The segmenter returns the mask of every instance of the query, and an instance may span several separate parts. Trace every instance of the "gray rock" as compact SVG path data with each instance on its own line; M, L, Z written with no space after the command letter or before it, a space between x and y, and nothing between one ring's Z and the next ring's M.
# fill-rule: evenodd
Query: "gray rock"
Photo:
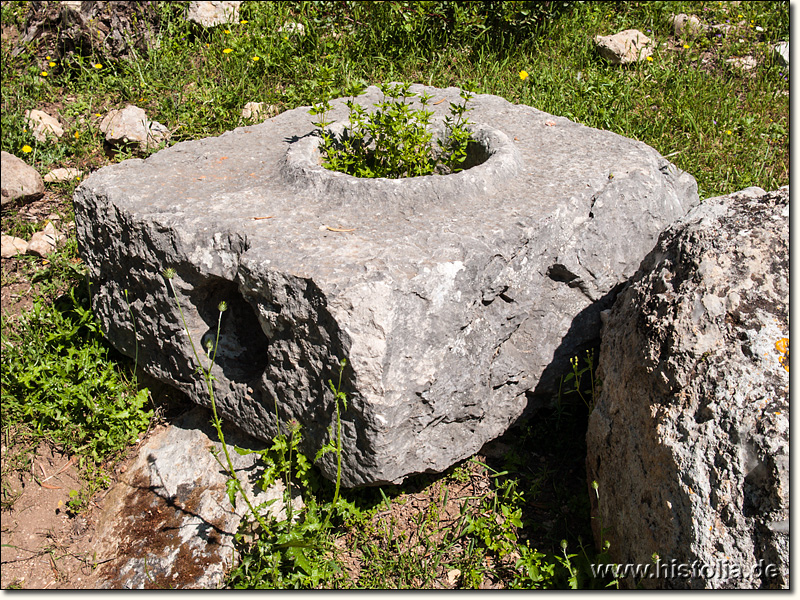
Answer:
M14 201L27 202L36 200L44 196L44 183L38 171L17 157L3 150L0 154L0 200L2 207Z
M83 172L81 170L74 168L58 168L50 171L44 176L43 181L46 183L58 183L71 181L82 176Z
M12 50L12 56L16 56L25 51L35 41L39 46L56 48L63 60L76 66L75 54L105 62L122 58L135 59L147 53L149 49L158 47L159 38L156 33L159 20L159 11L153 3L147 2L103 1L88 0L63 2L27 2L28 10L25 16L26 30Z
M694 15L689 15L682 13L670 16L670 23L673 28L674 35L679 38L691 39L699 36L703 34L707 31L708 27L701 22L699 18Z
M59 138L63 136L64 132L62 127L57 119L42 111L38 110L26 110L24 114L27 126L32 132L35 139L40 142L44 142L49 138Z
M169 139L171 135L168 129L160 123L148 119L144 110L134 105L127 105L123 110L111 110L103 119L100 124L100 130L105 134L107 142L114 147L123 147L132 146L143 152Z
M786 42L780 42L774 46L774 52L783 65L789 66L790 44L787 40Z
M204 27L211 27L222 24L235 23L239 21L239 8L242 1L192 1L188 3L186 19L192 22L197 23Z
M789 541L787 525L789 514L789 388L788 357L789 316L789 188L767 193L756 187L728 196L708 199L665 232L630 283L618 297L604 327L598 374L603 387L587 429L588 481L598 481L599 500L592 492L595 537L610 540L612 557L617 563L649 563L656 552L665 570L670 563L709 565L708 570L681 577L663 570L661 578L642 580L644 588L729 588L788 587ZM746 569L739 577L730 567ZM751 571L761 563L761 576Z
M20 254L24 254L27 248L28 242L23 239L3 234L0 250L0 255L4 258L8 258L16 256Z
M240 494L234 510L226 494L227 475L210 451L215 447L223 461L222 446L210 421L210 412L198 406L167 428L156 433L140 447L134 464L123 474L104 500L103 509L93 542L97 550L97 561L103 564L95 575L95 588L151 588L204 589L220 587L228 570L234 565L233 537L248 509ZM240 455L234 451L233 445L254 450L264 446L234 428L226 428L224 434L237 474L255 506L274 500L263 512L281 520L286 520L286 507L283 500L284 486L280 481L267 490L252 494L263 468L257 464L257 454ZM303 507L298 497L292 502L295 508Z
M653 53L653 41L643 33L635 29L629 29L610 36L595 36L594 41L598 51L603 58L616 65L634 63L645 59Z
M123 291L128 290L141 340L138 359L149 373L182 389L199 403L208 403L178 309L161 274L168 266L177 272L174 282L194 342L211 339L216 329L219 301L227 300L215 372L219 409L252 435L266 440L276 433L276 409L282 421L295 417L302 425L309 454L329 440L335 408L328 381L337 380L339 360L348 359L342 385L350 400L342 413L344 486L402 481L409 473L442 471L504 432L529 404L550 402L571 355L599 336L599 312L609 307L617 286L634 272L663 229L698 201L695 181L644 144L488 95L477 95L468 114L475 125L467 171L400 180L356 178L320 167L313 118L305 106L214 138L177 144L144 160L132 160L98 170L79 186L74 195L78 241L94 285L93 306L113 346L132 356L135 343ZM428 91L438 119L447 113L448 101L460 103L459 90L412 86L414 92ZM342 125L349 112L340 98L327 118ZM374 86L356 100L369 108L383 96ZM335 478L336 462L330 453L319 462L324 476Z

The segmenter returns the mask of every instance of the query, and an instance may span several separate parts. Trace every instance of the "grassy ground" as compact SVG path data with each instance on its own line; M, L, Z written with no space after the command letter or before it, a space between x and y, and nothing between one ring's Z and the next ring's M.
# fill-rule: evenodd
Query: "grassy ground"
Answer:
M241 22L204 31L185 23L178 3L153 3L158 45L120 61L98 53L68 58L59 54L55 36L47 36L12 54L26 25L27 2L2 2L2 149L24 159L43 174L54 167L78 167L87 173L130 156L105 153L98 122L108 110L134 103L173 132L172 143L215 135L246 123L239 113L247 101L265 101L279 111L316 103L329 73L333 74L334 97L354 83L406 81L444 87L474 81L478 92L494 94L648 143L697 179L702 198L728 193L753 185L772 190L789 182L789 71L772 54L770 45L789 38L788 2L643 2L503 3L484 13L480 3L416 2L242 3ZM316 548L299 557L277 544L242 542L247 558L231 580L231 585L417 587L450 581L449 587L554 587L604 585L588 576L580 548L587 545L589 516L581 470L586 411L567 397L559 407L514 432L514 447L493 462L486 458L458 465L439 478L417 477L402 488L348 493L327 530L305 532ZM28 238L55 213L69 236L66 245L46 260L33 257L3 259L3 509L13 508L14 492L7 484L9 472L29 467L30 448L45 438L80 457L88 483L73 505L79 512L92 492L108 483L107 469L147 424L152 407L132 380L131 364L107 347L87 306L83 270L70 229L73 183L48 185L45 210L3 209L2 233ZM637 27L660 44L649 60L627 67L610 66L593 50L592 36ZM24 110L39 108L59 115L66 133L60 140L36 141L24 125ZM732 26L694 39L675 39L668 18L678 12L697 14L705 24ZM322 508L331 501L331 489L308 486ZM748 72L727 60L752 55L759 65ZM277 32L286 21L304 24L305 35ZM456 508L454 490L470 488Z

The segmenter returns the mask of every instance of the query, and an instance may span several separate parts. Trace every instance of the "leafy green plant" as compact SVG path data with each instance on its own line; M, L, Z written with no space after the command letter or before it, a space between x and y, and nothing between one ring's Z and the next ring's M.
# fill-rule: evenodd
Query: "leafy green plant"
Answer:
M79 456L78 464L91 480L91 485L76 500L75 506L82 506L98 487L103 487L110 482L102 467L107 461L120 455L148 425L153 412L144 408L148 400L148 389L135 390L126 380L120 358L115 357L103 337L99 324L88 306L88 294L80 288L73 288L53 304L47 304L41 297L36 299L30 312L11 322L2 317L2 416L4 427L12 426L25 431L36 438L50 440L68 452Z
M363 90L358 86L351 90L351 98L346 103L350 111L348 128L337 136L328 128L332 123L324 119L330 108L328 94L309 111L322 117L314 123L323 141L319 150L326 168L359 177L371 178L376 177L399 178L429 175L435 172L454 173L462 170L471 136L465 115L468 111L467 104L473 95L474 87L470 86L460 92L463 104L450 103L450 114L445 120L445 135L437 140L438 150L432 143L433 134L431 122L434 112L426 109L432 96L423 93L419 98L421 109L413 109L407 100L417 95L410 91L410 83L380 85L384 98L376 104L374 112L369 113L352 98Z
M559 395L564 394L577 394L583 402L590 414L593 409L599 393L600 381L595 377L594 349L586 351L583 367L579 367L580 359L576 356L569 360L573 371L562 378L560 384ZM572 382L572 389L563 390L563 384Z

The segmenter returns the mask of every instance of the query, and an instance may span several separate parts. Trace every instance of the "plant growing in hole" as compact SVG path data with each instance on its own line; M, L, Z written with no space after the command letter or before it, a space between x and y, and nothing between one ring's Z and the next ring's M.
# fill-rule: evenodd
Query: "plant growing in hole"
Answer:
M454 173L462 170L471 136L466 114L470 109L466 106L474 95L475 85L469 82L460 93L463 104L450 103L450 115L444 119L445 135L432 145L431 120L434 114L428 107L432 97L426 93L419 96L420 108L414 110L408 100L417 95L410 91L410 83L380 85L384 96L371 114L354 100L364 89L362 84L353 85L349 91L350 98L346 102L349 111L349 127L339 135L335 135L330 129L331 122L325 119L331 108L328 92L324 91L322 100L309 109L312 115L321 115L314 123L322 140L320 151L325 168L359 177L372 178L378 177L397 178L421 176L436 173ZM326 90L327 79L321 79L321 89Z

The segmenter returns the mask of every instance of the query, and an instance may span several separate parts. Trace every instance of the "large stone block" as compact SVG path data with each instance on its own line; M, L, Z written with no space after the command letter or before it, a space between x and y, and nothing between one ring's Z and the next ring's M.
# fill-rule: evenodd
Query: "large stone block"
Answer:
M531 394L543 397L556 388L558 370L577 349L599 335L599 311L608 306L617 286L633 274L661 231L698 201L695 181L644 144L488 95L477 95L468 116L475 124L467 171L399 180L356 178L320 167L313 118L305 106L218 137L177 144L143 161L134 159L99 170L78 187L74 196L79 244L93 283L93 305L112 344L133 357L137 327L139 362L153 375L177 386L204 405L209 401L178 311L161 272L169 266L177 272L174 282L195 344L215 336L218 302L227 300L214 372L217 399L222 414L259 439L275 435L277 420L297 419L303 426L308 452L327 442L336 410L328 382L337 379L340 358L348 360L342 383L350 401L342 413L344 448L342 483L348 486L402 481L409 473L441 471L504 432L523 411ZM431 106L441 120L450 102L460 102L458 89L411 88L432 94ZM372 86L356 101L370 108L382 95ZM330 120L343 121L349 115L342 99L334 102ZM325 476L335 477L336 461L329 453L319 463Z
M598 374L603 383L599 401L590 418L587 439L588 480L598 482L598 495L592 494L596 538L611 541L611 555L617 563L649 564L654 553L659 556L659 570L639 583L646 588L788 588L789 548L789 195L787 187L769 194L757 188L706 200L666 232L616 302L604 326Z

